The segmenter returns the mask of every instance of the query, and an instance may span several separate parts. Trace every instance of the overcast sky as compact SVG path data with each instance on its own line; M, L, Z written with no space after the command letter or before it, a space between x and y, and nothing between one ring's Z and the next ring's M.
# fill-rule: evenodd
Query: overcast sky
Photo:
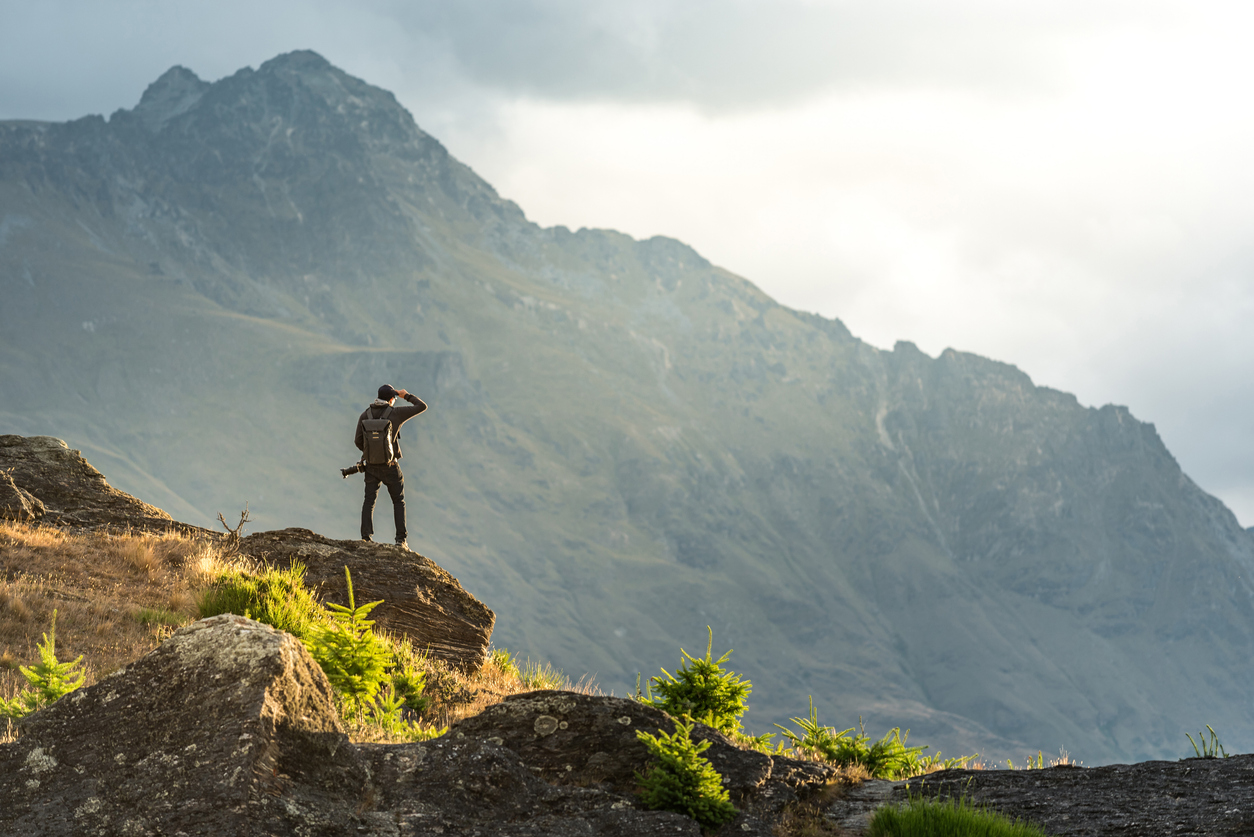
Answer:
M1087 405L1119 403L1155 425L1190 476L1230 505L1244 525L1254 525L1254 150L1254 2L1051 0L773 0L617 0L215 2L0 0L0 118L63 119L133 107L148 83L176 63L211 81L295 48L312 48L353 75L394 92L422 125L540 224L615 228L641 238L661 233L686 241L711 260L752 280L785 305L842 319L855 334L881 348L907 338L934 356L948 346L1013 363L1043 384L1075 393Z

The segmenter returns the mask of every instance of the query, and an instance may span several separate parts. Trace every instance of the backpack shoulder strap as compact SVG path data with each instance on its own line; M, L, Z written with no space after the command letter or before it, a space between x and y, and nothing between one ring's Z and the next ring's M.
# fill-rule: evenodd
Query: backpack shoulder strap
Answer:
M388 419L394 408L390 405L388 405L379 416L380 419Z

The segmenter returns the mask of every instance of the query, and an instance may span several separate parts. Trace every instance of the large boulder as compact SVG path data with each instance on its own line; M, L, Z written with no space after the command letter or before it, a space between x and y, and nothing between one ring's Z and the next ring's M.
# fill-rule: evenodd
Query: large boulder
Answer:
M633 796L611 793L603 789L553 785L540 778L518 754L495 741L451 733L439 739L422 743L393 745L363 745L362 751L370 761L377 789L377 804L393 818L401 835L443 835L449 837L659 837L701 837L702 831L695 821L680 814L637 809ZM754 835L753 829L732 833ZM764 837L770 832L757 830Z
M552 784L599 788L628 797L637 789L636 773L645 769L651 755L636 733L674 732L675 722L667 713L631 699L560 691L539 691L512 696L453 726L449 734L498 744L514 751L534 773ZM762 822L775 818L788 804L812 796L833 780L836 771L830 766L740 748L718 730L695 723L692 738L711 743L704 755L721 775L733 803L748 816L738 826L742 832L757 831Z
M0 505L5 509L3 516L24 519L38 519L42 522L65 527L94 528L108 526L137 529L167 529L178 526L167 513L109 485L102 474L62 440L46 436L25 437L17 435L0 435L0 471L7 474L8 480L0 480ZM14 489L5 490L10 481Z
M272 565L286 566L292 559L306 565L306 583L326 601L347 604L345 566L351 573L356 604L380 600L384 601L371 614L378 628L408 636L416 647L464 672L476 671L485 662L495 621L495 613L463 588L457 579L428 558L400 547L369 542L332 540L299 527L259 533L240 539L239 552Z
M222 834L337 835L372 826L372 814L358 814L369 806L368 767L341 728L326 678L297 639L259 623L231 614L194 622L139 661L23 720L18 741L0 747L0 835Z

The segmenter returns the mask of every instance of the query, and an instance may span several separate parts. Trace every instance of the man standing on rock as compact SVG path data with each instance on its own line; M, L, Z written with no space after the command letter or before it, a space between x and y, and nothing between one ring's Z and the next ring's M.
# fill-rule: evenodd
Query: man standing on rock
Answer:
M399 442L399 431L404 422L426 410L427 406L422 400L403 389L397 390L388 384L379 387L378 397L360 416L356 426L355 445L363 454L362 460L365 477L365 495L362 509L361 534L363 541L373 541L373 512L380 484L386 485L393 504L395 525L395 543L408 550L403 476L399 464L402 454ZM409 402L409 406L392 407L397 396Z

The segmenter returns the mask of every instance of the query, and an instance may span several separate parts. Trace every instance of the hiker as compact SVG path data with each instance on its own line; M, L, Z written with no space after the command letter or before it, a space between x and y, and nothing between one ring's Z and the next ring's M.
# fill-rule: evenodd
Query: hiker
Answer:
M399 442L399 431L404 422L427 409L427 405L419 398L403 389L397 390L388 384L379 387L377 399L360 415L355 432L355 445L363 454L360 468L365 474L365 492L361 521L362 541L373 541L373 512L380 484L386 485L393 504L395 527L395 541L398 546L408 549L403 477L399 465L402 454ZM403 398L411 406L392 407L397 397Z

